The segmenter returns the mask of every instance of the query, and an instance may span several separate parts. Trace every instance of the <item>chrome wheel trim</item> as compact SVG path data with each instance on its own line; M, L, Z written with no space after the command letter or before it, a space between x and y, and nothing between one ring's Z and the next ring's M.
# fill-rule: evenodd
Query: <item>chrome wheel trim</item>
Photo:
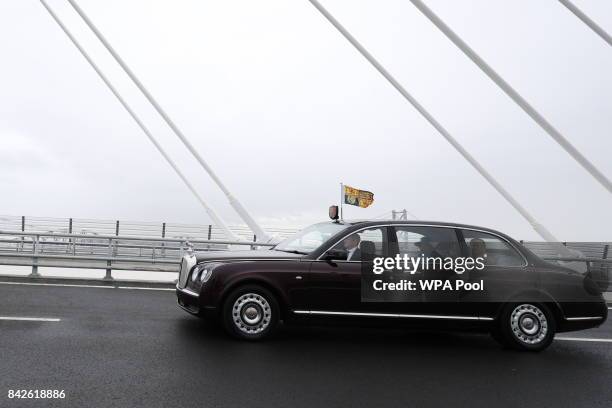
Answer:
M530 304L521 304L512 311L510 318L510 323L513 335L518 340L523 343L533 345L540 343L544 340L548 332L548 322L546 316L542 310L535 306Z
M262 295L255 293L247 293L238 297L234 303L232 309L232 320L236 328L243 333L248 334L256 334L262 332L269 326L272 315L272 311L269 303Z

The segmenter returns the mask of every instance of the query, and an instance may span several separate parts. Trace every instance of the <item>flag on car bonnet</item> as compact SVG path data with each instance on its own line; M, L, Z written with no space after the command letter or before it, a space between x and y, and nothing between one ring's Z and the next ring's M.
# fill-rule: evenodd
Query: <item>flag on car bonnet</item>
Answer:
M358 189L348 186L344 185L344 193L343 191L344 199L344 203L346 204L358 206L364 208L366 208L372 204L374 200L374 196L372 192Z

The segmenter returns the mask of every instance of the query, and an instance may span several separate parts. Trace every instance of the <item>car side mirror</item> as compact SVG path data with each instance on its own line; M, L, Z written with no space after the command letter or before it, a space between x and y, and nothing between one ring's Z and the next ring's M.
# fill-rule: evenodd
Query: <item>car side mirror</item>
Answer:
M337 249L333 248L325 252L324 259L329 261L336 260L347 260L348 255L348 251L347 251L343 249Z

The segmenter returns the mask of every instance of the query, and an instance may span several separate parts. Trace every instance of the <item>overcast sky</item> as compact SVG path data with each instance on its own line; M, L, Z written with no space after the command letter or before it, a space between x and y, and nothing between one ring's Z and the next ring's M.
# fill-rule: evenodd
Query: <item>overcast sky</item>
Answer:
M421 219L463 222L500 229L518 239L538 239L528 223L352 48L306 0L224 1L79 0L80 4L230 189L263 225L303 226L326 218L327 206L339 202L339 182L375 192L375 203L370 209L347 208L349 218L377 217L393 209L407 209ZM205 212L37 0L1 0L0 13L0 214L203 223L210 222ZM321 1L405 86L536 218L561 240L612 240L612 197L417 10L406 0L325 0ZM602 172L612 179L612 49L557 1L427 0L427 4L570 140ZM229 224L242 223L219 191L64 0L48 0L191 179L201 194ZM606 0L574 1L607 31L612 33L612 2Z

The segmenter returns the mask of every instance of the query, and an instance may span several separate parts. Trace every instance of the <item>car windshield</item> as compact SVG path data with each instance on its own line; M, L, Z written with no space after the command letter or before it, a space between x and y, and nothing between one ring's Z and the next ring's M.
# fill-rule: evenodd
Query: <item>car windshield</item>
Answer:
M326 242L333 236L348 227L346 225L337 223L327 222L312 225L302 230L277 244L273 249L275 250L303 254L308 254Z

